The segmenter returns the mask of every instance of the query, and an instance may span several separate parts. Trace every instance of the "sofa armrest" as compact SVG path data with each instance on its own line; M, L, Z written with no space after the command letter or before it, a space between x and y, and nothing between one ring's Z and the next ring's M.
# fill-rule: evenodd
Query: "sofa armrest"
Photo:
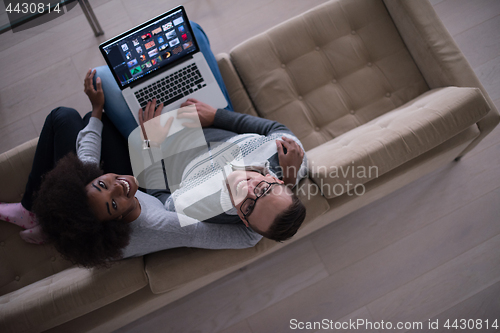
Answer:
M144 270L144 264L143 257L138 257L117 262L113 264L111 268L95 269L83 269L75 266L65 270L20 289L0 297L0 332L40 332L56 326L104 306L145 287L148 283Z
M491 109L488 114L477 123L481 134L458 156L462 156L476 146L500 121L499 113L491 99L477 77L463 54L439 18L428 0L417 1L407 0L383 0L398 30L420 71L431 89L448 86L467 87L475 87L480 88Z
M258 116L258 115L237 73L230 59L229 55L225 53L221 53L216 56L216 58L219 68L227 89L235 111L240 113L249 114L254 116Z
M29 174L31 170L34 156L38 140L38 138L35 138L21 145L1 154L0 155L0 185L0 202L20 202L24 193Z

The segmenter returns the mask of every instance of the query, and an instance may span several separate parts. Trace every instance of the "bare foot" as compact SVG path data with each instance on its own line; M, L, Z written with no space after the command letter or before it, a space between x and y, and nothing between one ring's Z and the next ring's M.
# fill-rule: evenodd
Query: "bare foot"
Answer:
M20 237L25 241L29 243L38 244L40 245L45 243L46 241L46 237L43 233L40 225L38 225L34 227L20 232Z

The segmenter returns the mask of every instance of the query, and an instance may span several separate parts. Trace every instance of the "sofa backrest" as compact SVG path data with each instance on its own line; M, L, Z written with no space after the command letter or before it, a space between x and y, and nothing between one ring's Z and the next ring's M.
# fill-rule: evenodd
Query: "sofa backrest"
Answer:
M256 112L262 117L278 121L289 127L303 143L307 151L406 103L429 89L425 81L411 57L382 1L378 0L341 0L328 2L254 37L235 47L230 53L231 59L255 107Z

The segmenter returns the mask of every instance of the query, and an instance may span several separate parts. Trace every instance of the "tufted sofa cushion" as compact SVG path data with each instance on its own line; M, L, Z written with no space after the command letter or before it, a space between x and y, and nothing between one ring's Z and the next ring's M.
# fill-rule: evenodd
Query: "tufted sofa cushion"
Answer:
M330 198L341 195L347 191L351 193L358 184L362 185L375 178L428 151L456 135L477 122L490 111L490 107L479 88L446 87L432 90L418 97L410 102L309 151L308 155L310 176L321 189L324 196ZM362 193L364 188L360 187L356 192Z
M289 127L303 143L306 151L345 133L413 99L429 89L398 33L382 1L378 0L343 0L328 2L286 22L235 47L230 53L231 59L260 116L278 121Z

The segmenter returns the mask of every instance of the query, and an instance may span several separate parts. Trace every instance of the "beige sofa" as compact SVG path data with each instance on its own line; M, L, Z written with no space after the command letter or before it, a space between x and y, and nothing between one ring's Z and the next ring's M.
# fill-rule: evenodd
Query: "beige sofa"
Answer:
M427 1L375 0L348 0L328 2L243 43L227 54L218 55L218 62L236 111L276 120L285 124L303 141L310 163L310 176L300 184L303 190L298 193L308 209L305 223L293 240L280 244L264 239L253 248L242 250L208 250L179 248L121 261L110 269L90 270L78 268L61 259L53 247L27 244L18 237L19 227L0 221L0 332L33 332L47 330L51 332L107 332L125 325L214 281L388 194L467 153L495 127L500 120L498 112L467 62ZM0 156L0 201L18 202L21 198L36 146L35 139ZM348 183L357 185L358 194L340 192ZM359 168L376 167L377 173L358 175ZM342 168L356 167L356 174L331 173Z

